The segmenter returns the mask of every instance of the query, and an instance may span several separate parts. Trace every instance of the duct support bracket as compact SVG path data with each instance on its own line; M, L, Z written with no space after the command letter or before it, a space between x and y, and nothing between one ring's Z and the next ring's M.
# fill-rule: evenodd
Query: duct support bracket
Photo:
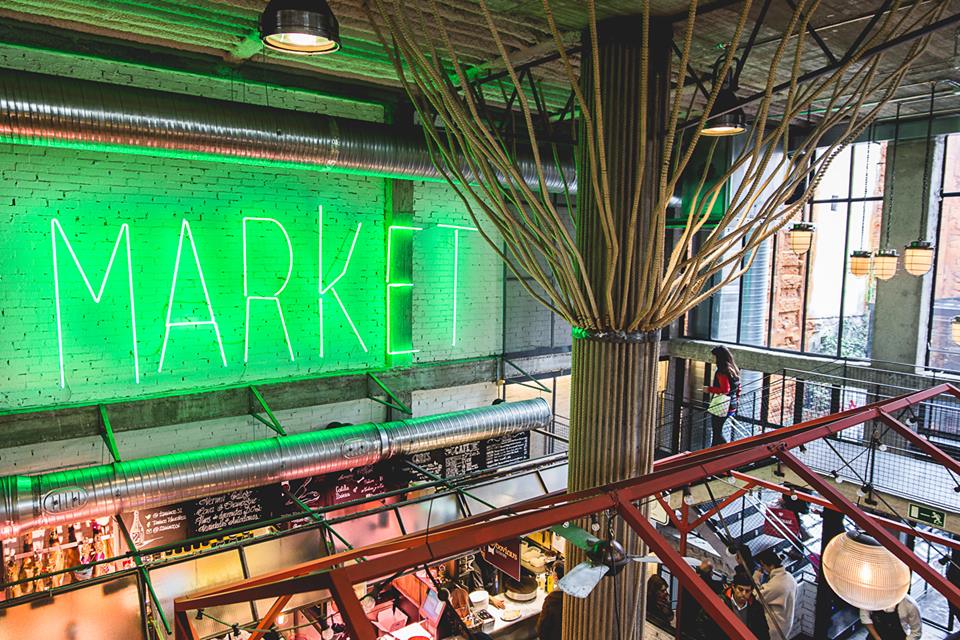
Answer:
M123 521L121 515L116 515L115 520L119 529L122 533L132 555L134 562L143 581L147 588L154 607L159 617L168 636L171 635L173 631L166 617L159 599L155 590L148 572L144 566L138 550L126 525Z
M283 427L270 408L256 386L251 385L249 388L267 417L266 419L254 411L250 411L250 415L274 431L281 436L287 435Z
M544 385L532 375L510 360L505 357L501 359L504 365L510 365L514 369L515 369L522 374L520 379L529 380L532 384L528 384L523 382L515 382L515 383L525 387L541 391L545 393L553 393L550 389ZM505 366L502 368L503 374L502 378L506 381L509 381L505 374Z
M387 396L390 401L377 397L370 393L369 386L367 395L368 399L372 400L387 407L405 414L412 416L413 412L406 404L402 402L392 390L388 387L373 373L367 371L367 375Z
M121 462L121 458L119 454L114 432L110 422L106 406L99 403L98 408L100 418L101 436L111 454L114 462Z
M335 537L349 550L353 550L354 546L341 536L325 519L322 515L317 513L297 497L290 492L288 488L284 488L284 494L290 499L310 518L322 526L321 527L331 535ZM358 561L362 561L362 558L358 558Z

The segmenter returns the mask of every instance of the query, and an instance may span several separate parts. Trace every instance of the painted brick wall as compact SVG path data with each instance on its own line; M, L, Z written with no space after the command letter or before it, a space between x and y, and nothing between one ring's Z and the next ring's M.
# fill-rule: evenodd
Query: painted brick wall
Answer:
M0 151L0 242L9 256L1 269L3 314L0 318L0 401L5 406L80 402L336 370L375 367L383 363L382 275L384 266L382 181L366 177L39 147L4 145ZM275 218L287 231L293 256L292 272L282 295L283 324L273 301L250 301L249 352L245 357L245 312L242 223L244 217ZM275 224L250 222L247 227L249 295L272 295L284 282L290 254L282 231ZM342 269L356 224L362 223L362 231L349 271L337 288L366 344L365 352L330 294L325 296L324 353L320 353L317 258L318 208L324 206L324 271L327 282ZM123 237L100 303L95 304L70 253L74 251L94 293L98 291L123 224L128 224L137 317L138 359L133 359L127 260ZM222 357L214 325L172 327L165 344L165 320L175 272L179 264L170 322L210 321L204 286L224 345ZM61 302L65 381L60 389L56 310L57 285ZM54 279L54 245L58 259L58 278ZM203 281L194 261L194 248L201 264ZM50 222L56 218L64 236ZM138 384L134 362L141 368Z
M498 386L492 382L442 389L413 391L411 408L414 416L423 416L490 405L498 396Z
M0 154L0 242L8 258L0 268L0 409L96 401L338 371L382 368L385 361L384 278L384 180L362 176L30 146L1 145ZM414 335L417 363L493 355L501 345L502 270L497 257L474 231L459 231L459 251L455 251L453 230L437 224L471 225L460 202L445 184L415 183L416 225L424 227L414 240ZM249 296L270 296L279 289L283 322L272 300L250 300L249 322L245 321L243 217L276 219L247 223L247 285ZM128 225L137 325L138 358L134 359L124 223ZM323 326L319 321L318 209L323 206L323 283L337 287L323 296ZM169 322L209 322L208 297L221 338L218 342L214 324L172 327L166 340L165 322L175 270L178 280ZM61 301L64 385L61 389L56 306L57 286ZM115 245L118 250L98 305L86 285L97 296ZM454 263L457 267L457 337L454 345ZM358 239L343 280L335 281L345 267L355 233ZM194 262L194 248L202 266L203 282ZM88 279L86 284L74 261L74 254ZM53 267L54 245L58 256L57 279ZM291 251L294 264L284 287Z
M413 293L413 326L415 346L420 350L414 357L416 362L466 358L500 353L502 341L503 270L501 261L477 231L438 226L451 225L473 229L475 226L461 201L452 197L452 190L444 183L416 182L414 194L414 225L423 228L414 237L414 271L416 282ZM500 237L488 222L483 228L497 243Z
M129 460L274 437L274 432L252 417L235 417L117 433L117 445L122 457ZM102 439L97 436L0 449L0 474L33 474L62 469L109 463L112 459ZM319 429L333 421L356 424L385 420L385 407L368 399L274 412L289 435Z

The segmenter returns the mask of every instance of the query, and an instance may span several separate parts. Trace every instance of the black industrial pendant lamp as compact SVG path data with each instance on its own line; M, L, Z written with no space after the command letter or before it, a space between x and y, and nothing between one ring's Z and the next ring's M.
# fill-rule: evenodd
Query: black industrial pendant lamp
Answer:
M717 137L737 135L744 132L746 128L746 118L736 93L738 83L734 68L739 66L739 62L734 58L711 110L706 124L701 134L705 136ZM721 56L714 64L714 81L719 82L718 75L725 56Z
M260 37L265 45L274 50L301 55L312 55L333 53L339 50L341 46L338 21L325 0L271 0L260 16Z

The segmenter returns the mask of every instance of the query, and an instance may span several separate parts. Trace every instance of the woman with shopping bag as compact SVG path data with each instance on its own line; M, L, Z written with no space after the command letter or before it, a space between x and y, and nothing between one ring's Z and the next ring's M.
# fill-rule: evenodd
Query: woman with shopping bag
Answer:
M723 427L728 417L735 415L740 394L740 371L734 360L732 353L725 346L717 346L711 352L715 360L716 369L713 378L713 384L705 388L706 392L712 395L707 410L711 417L711 426L712 436L711 447L727 442L723 434Z

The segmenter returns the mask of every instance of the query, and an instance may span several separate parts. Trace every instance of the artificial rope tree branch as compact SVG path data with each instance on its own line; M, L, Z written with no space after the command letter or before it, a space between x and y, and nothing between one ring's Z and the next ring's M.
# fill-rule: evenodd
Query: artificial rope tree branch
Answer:
M686 71L692 67L698 0L691 0L676 66L679 71L669 103L663 148L659 150L658 185L644 182L650 155L645 128L637 143L633 198L628 204L626 229L618 230L611 193L606 129L597 53L599 36L595 0L588 0L584 47L588 47L593 80L589 87L581 87L576 62L567 51L568 40L557 24L550 0L542 0L546 29L554 41L562 71L570 83L574 105L582 123L580 141L590 178L577 185L592 195L604 243L604 259L592 276L572 234L572 211L559 212L548 193L546 170L557 162L556 149L544 156L533 104L541 97L529 95L486 0L479 0L485 31L516 94L516 107L535 172L528 181L500 131L468 87L473 63L456 50L448 21L435 0L368 0L366 7L371 24L393 60L398 76L420 115L435 162L461 198L479 229L481 213L492 222L506 248L494 247L516 273L531 275L539 290L520 280L536 298L573 324L589 330L650 331L665 326L747 271L759 246L786 225L806 205L834 157L866 128L890 99L911 63L922 53L928 38L916 39L897 62L881 53L865 63L861 57L879 42L940 19L946 3L925 7L896 0L868 35L828 74L803 84L799 83L808 27L822 0L798 1L771 59L752 129L742 149L719 180L710 180L706 174L717 149L701 142L707 118L731 69L750 14L750 0L744 1L700 115L691 124L683 121ZM686 213L687 224L667 254L664 239L669 203L681 181L696 185ZM789 154L783 152L791 123L818 101L826 101L825 111L803 142ZM650 2L641 4L643 56L640 71L644 87L649 79ZM651 227L640 233L640 194L654 188L657 201ZM739 173L739 179L719 220L710 218L727 182ZM708 158L702 173L693 173L691 160L702 150ZM843 132L821 149L826 132L838 126ZM782 94L773 93L784 72L791 80ZM637 106L637 116L646 127L646 99ZM862 111L867 96L881 96L870 109ZM803 192L789 206L785 203L798 188ZM481 236L494 246L498 239L483 231ZM697 87L691 87L690 105L695 104Z

